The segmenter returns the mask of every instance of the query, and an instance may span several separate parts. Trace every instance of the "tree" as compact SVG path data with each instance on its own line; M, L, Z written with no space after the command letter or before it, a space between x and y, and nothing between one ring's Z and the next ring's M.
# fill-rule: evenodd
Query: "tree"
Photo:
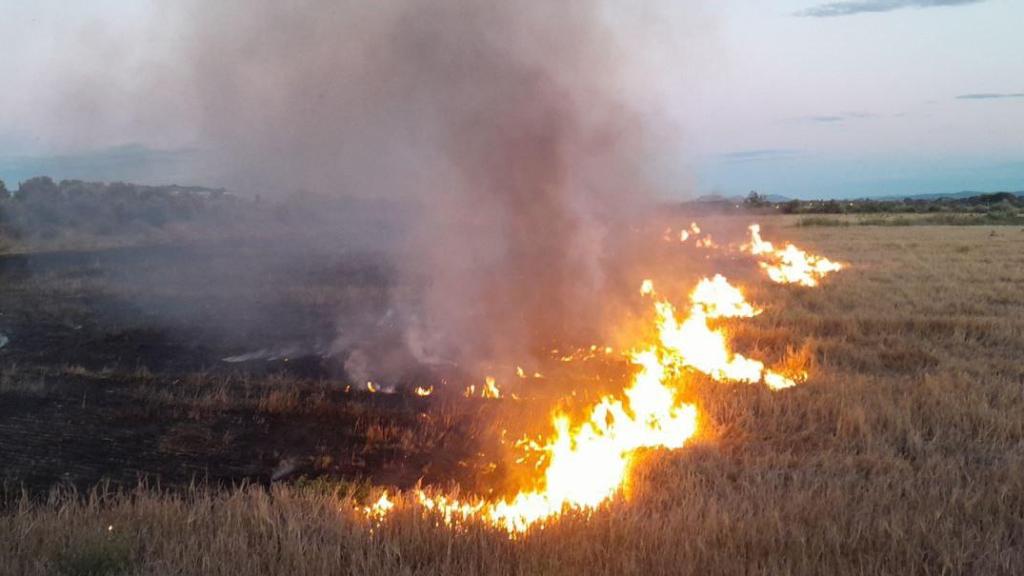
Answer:
M3 180L0 180L0 201L7 199L10 195L10 194Z
M750 192L744 201L744 203L747 207L756 208L760 208L768 205L769 203L766 198L755 191L750 191Z
M59 188L49 176L37 176L20 183L17 198L22 201L54 201L58 199L60 195Z
M801 212L802 208L800 200L796 199L792 199L785 203L782 207L782 212L786 214L796 214Z

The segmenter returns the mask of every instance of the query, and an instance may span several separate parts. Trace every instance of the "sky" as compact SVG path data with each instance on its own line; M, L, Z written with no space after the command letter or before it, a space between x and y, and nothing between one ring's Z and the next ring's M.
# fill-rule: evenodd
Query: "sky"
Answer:
M1020 0L863 0L828 2L813 0L711 0L661 5L659 34L646 35L621 23L618 12L649 4L635 1L609 10L608 23L637 54L638 71L656 87L657 97L636 100L651 104L651 115L678 134L658 159L672 198L707 194L744 195L750 190L796 198L838 198L904 195L963 191L1024 190L1024 37L1020 34L1024 5ZM13 189L18 181L43 172L55 177L223 185L190 169L188 160L209 146L176 112L190 96L178 83L153 81L187 45L188 35L167 3L151 0L84 0L80 2L0 0L0 37L5 45L0 61L0 177ZM167 114L136 114L139 100L160 102Z

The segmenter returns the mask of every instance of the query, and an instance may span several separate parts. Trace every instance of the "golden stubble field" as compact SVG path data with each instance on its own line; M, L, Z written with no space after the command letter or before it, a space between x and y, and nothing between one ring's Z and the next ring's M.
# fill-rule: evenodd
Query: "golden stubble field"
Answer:
M809 382L775 394L756 386L692 383L706 422L700 438L680 450L645 453L622 497L593 514L568 515L512 541L499 529L475 525L447 528L413 508L399 510L378 526L354 511L356 502L323 489L284 487L163 494L151 489L84 497L55 494L47 503L12 497L0 516L0 573L11 574L90 573L167 574L737 574L1015 574L1024 572L1024 232L1017 227L794 227L792 219L762 219L768 238L784 239L851 265L816 291L766 285L752 286L747 296L766 308L761 316L738 327L731 336L740 350L774 349L786 341L804 347L812 360Z

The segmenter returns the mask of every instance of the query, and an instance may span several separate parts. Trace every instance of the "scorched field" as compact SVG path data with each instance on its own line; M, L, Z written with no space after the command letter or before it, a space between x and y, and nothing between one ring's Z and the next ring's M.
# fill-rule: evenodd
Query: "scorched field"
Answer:
M621 574L1012 574L1024 571L1024 232L1009 226L797 226L797 220L771 216L672 220L660 240L666 266L677 249L708 257L692 279L653 269L636 287L637 312L622 341L552 351L548 365L516 366L479 382L460 382L457 375L413 374L389 389L339 376L327 362L332 324L321 313L326 307L357 320L389 278L388 268L367 257L303 258L281 253L287 272L237 277L230 269L250 248L180 246L1 256L0 451L5 489L0 517L0 572L8 574ZM239 294L274 312L267 321L246 317ZM806 251L810 268L789 269L788 242ZM212 290L228 277L246 290L226 301ZM565 398L551 403L545 381L570 381ZM117 305L122 301L145 302L144 313ZM531 421L525 430L509 430L507 421ZM718 230L743 231L731 244ZM759 221L760 244L746 228Z

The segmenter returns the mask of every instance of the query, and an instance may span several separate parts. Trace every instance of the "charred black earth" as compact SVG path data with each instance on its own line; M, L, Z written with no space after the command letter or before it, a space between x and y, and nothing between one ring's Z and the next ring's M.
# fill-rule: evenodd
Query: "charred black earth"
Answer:
M408 486L420 481L440 482L481 477L472 459L478 419L471 412L487 408L446 400L442 392L426 399L410 393L414 385L435 385L443 376L427 371L409 374L390 394L371 394L344 369L349 334L377 333L386 339L391 271L380 255L289 252L269 243L230 245L174 245L1 255L0 264L0 478L6 485L42 492L62 483L84 488L103 482L131 486L142 480L170 487L195 482L264 482L324 477Z

